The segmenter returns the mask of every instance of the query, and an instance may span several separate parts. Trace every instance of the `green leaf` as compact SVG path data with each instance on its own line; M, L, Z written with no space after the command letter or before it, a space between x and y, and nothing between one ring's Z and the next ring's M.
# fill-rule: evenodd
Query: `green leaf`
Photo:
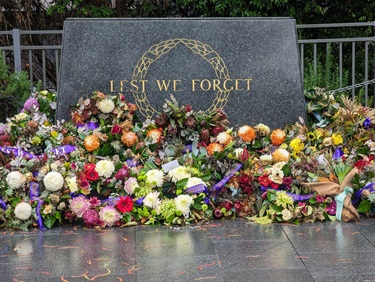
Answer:
M274 191L272 191L268 190L267 193L267 199L271 202L276 200L276 195Z
M363 200L362 200L357 209L358 212L364 213L368 212L371 208L372 205L371 202L367 199Z
M46 227L50 229L51 229L56 221L56 218L54 216L48 215L44 215L43 218L44 219L43 222Z
M188 181L188 178L183 178L185 179L182 179L176 183L176 187L180 189L183 189L186 185Z
M270 205L270 208L276 212L281 212L284 208L280 206L274 205Z

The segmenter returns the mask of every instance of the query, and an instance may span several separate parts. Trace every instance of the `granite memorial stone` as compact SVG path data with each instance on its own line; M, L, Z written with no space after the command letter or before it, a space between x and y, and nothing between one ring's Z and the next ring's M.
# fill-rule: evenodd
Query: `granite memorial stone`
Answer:
M76 103L80 97L89 97L93 91L99 91L109 94L123 93L130 102L135 102L139 109L139 117L144 119L154 117L162 108L163 103L173 95L181 105L192 105L193 109L207 111L222 107L227 112L231 126L248 124L253 125L262 122L274 128L297 122L300 116L305 118L305 107L299 65L295 20L288 18L212 18L208 19L164 18L162 19L67 19L64 24L63 46L60 85L58 96L57 119L70 119L70 106Z

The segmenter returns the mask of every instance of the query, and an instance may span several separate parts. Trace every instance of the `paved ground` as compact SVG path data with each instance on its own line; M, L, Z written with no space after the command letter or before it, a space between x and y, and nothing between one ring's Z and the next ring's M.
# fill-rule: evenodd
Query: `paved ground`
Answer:
M181 228L171 228L160 226L146 226L106 229L102 231L88 230L78 227L60 227L45 231L36 230L27 232L0 230L0 281L166 281L370 281L375 280L375 220L364 219L358 223L334 223L336 222L294 225L276 224L261 226L244 220L216 221L200 226Z

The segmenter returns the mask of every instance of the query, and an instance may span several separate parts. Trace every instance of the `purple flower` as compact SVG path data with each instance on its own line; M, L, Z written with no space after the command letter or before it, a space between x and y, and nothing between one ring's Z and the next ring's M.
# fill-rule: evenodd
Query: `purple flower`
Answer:
M126 166L125 166L118 170L119 171L115 174L115 178L119 180L124 180L130 176L128 169Z
M363 128L364 126L367 130L371 125L371 122L369 118L367 117L363 123Z
M326 207L324 211L328 213L330 215L335 215L336 213L336 201L332 201L330 205Z
M318 194L316 197L316 201L319 203L324 203L325 200L324 197Z
M97 225L100 221L98 212L94 210L90 209L85 211L82 217L86 225L91 226Z
M340 157L344 155L343 151L339 148L337 148L334 152L332 156L332 159L335 160L339 159Z
M38 103L37 99L30 97L32 98L30 98L25 101L23 109L27 111L30 111L33 107L33 105L36 109L37 108L39 107L39 103Z

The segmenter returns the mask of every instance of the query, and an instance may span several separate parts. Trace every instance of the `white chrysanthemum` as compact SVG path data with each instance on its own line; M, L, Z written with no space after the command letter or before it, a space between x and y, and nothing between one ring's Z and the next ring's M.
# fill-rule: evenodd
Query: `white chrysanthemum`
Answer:
M278 162L273 165L272 169L282 169L283 167L286 163L287 162L280 161L282 162Z
M53 192L60 190L63 187L64 183L64 179L60 173L55 171L51 171L45 176L43 180L45 188L50 191Z
M108 178L114 173L115 169L115 167L112 161L106 160L101 160L96 164L95 169L99 176L103 177Z
M234 155L236 158L240 158L240 157L242 154L244 149L242 148L238 148L233 151Z
M135 188L138 188L139 186L137 179L133 177L131 177L125 182L124 186L124 190L129 194L130 194L130 195L134 193Z
M102 101L98 102L98 104L97 105L99 110L103 113L111 113L113 110L115 106L114 102L110 99L103 99Z
M10 188L15 189L21 188L25 183L26 182L26 178L23 174L18 171L13 171L9 173L6 178L6 181Z
M21 113L20 113L14 116L17 123L18 122L24 120L29 116L25 113L23 112Z
M261 161L266 162L272 162L273 160L273 159L272 155L271 155L263 154L265 155L261 155L259 158Z
M179 196L175 198L176 210L177 210L181 211L184 216L187 217L189 216L190 211L190 207L193 202L193 198L189 195L179 195Z
M188 169L184 166L180 166L176 168L175 168L168 172L168 177L175 183L181 180L186 178L190 178L191 176L191 175L188 171Z
M199 184L202 184L206 186L206 185L202 179L197 177L193 177L189 178L187 183L186 186L187 188L192 187Z
M231 135L226 132L222 132L217 135L217 140L220 144L224 144L225 145L232 141L232 139L233 139Z
M271 173L271 175L269 177L270 180L278 184L282 184L283 180L284 174L282 170L278 168L272 168Z
M270 128L266 125L262 123L259 123L259 124L255 126L255 128L259 133L262 136L268 136L270 133Z
M78 191L78 187L77 180L76 176L68 176L70 177L66 177L65 180L67 184L67 185L71 192L75 192Z
M143 200L143 205L152 209L157 209L161 202L159 199L160 192L155 191L146 195L146 196Z
M163 185L164 181L164 175L163 171L156 169L152 170L150 170L146 173L147 181L148 183L157 186L155 187L160 187Z
M17 218L21 220L27 220L31 216L32 208L30 204L25 202L22 202L16 205L14 212L16 217Z

